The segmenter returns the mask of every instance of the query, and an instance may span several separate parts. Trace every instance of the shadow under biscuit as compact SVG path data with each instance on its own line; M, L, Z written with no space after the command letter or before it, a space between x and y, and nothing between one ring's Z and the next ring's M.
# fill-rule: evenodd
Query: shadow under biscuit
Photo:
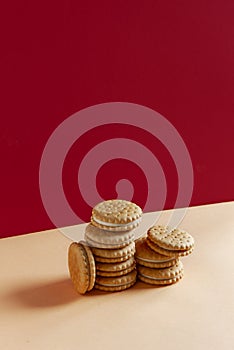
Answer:
M63 305L71 303L77 301L81 297L74 289L71 281L68 277L63 279L51 281L50 283L44 283L32 284L15 290L6 296L6 302L21 304L25 307L32 308L44 308L55 307L59 305Z

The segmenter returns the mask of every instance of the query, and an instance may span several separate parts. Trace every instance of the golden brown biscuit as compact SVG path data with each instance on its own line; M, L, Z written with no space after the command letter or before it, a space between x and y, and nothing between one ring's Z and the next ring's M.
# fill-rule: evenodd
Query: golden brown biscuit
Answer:
M194 240L192 236L190 234L183 230L181 230L177 228L171 230L169 227L165 226L158 225L150 228L147 233L150 240L161 248L168 250L179 251L187 251L194 247Z
M194 246L194 240L192 236L186 232L182 230L176 228L171 230L168 226L157 225L150 228L147 233L147 238L146 242L151 249L158 253L168 256L172 257L173 256L180 257L188 255L193 252Z
M173 250L165 249L160 247L149 239L148 237L146 240L147 245L151 248L151 249L160 254L162 254L169 257L175 257L177 258L189 255L190 254L193 252L194 247L188 250L183 250L181 251L177 250Z
M155 268L160 268L173 266L177 261L176 257L175 256L169 257L158 253L153 250L148 246L146 242L146 238L144 237L136 242L136 251L135 256L137 263L143 266Z
M81 294L85 294L86 292L91 290L94 286L96 274L95 261L91 250L85 242L74 242L69 246L68 257L68 265L71 279L76 290L78 292Z
M114 258L105 258L96 256L95 259L96 263L99 262L111 264L116 263L123 262L133 257L134 257L134 252L131 253L125 256L122 256Z
M140 274L138 274L138 279L145 283L153 285L157 285L160 286L165 285L169 285L174 284L180 281L180 278L181 280L183 276L183 272L181 272L181 273L174 277L175 278L157 280L147 277L144 276Z
M102 249L94 247L91 247L92 252L94 256L105 258L115 258L122 257L126 256L130 254L134 254L135 252L135 243L134 241L122 248L116 249Z
M135 261L131 266L123 270L111 271L101 271L97 270L96 273L97 276L110 277L117 277L125 275L134 270L136 266L136 265Z
M129 288L136 282L136 278L137 274L136 270L133 270L133 271L129 273L126 275L119 277L98 277L97 275L95 286L93 286L97 289L108 291L118 291L123 290Z
M157 285L167 285L175 283L179 281L183 276L183 265L181 261L178 261L174 266L167 268L158 269L146 267L138 265L137 267L138 273L138 278L142 281L146 283Z
M113 200L108 200L100 203L95 206L92 211L91 222L94 226L110 231L129 231L138 226L141 220L142 212L140 207L134 203L124 200L115 199Z
M135 264L134 256L131 257L125 261L121 262L113 263L108 263L96 262L96 270L107 272L111 272L120 271L124 270L130 267L134 264Z

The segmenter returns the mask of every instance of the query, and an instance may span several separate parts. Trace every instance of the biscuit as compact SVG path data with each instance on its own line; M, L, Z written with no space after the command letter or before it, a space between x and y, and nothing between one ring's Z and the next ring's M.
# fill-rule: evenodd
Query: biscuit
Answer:
M136 270L134 270L132 271L126 275L118 277L98 277L97 275L94 288L106 291L120 291L129 288L136 283L136 278L137 274Z
M117 271L119 270L115 271L101 271L97 270L96 273L97 276L112 277L116 277L125 275L134 270L136 266L136 265L135 261L131 266L123 270Z
M129 231L120 232L112 233L114 232L104 230L92 225L93 224L88 224L85 229L85 239L89 245L97 248L106 249L114 249L121 248L129 244L134 241L134 233L133 231L127 232Z
M96 262L96 269L97 271L112 272L121 271L127 269L133 265L134 263L135 265L135 261L133 256L130 257L130 258L125 261L116 263L108 263Z
M96 284L95 285L95 289L96 289L108 292L116 292L125 290L133 286L136 282L136 280L135 280L132 282L128 283L124 285L116 286L107 286Z
M122 248L116 249L102 249L94 247L91 247L92 252L94 256L96 256L106 258L116 258L126 256L130 254L134 254L135 250L135 244L136 243L132 242L126 246Z
M157 279L167 279L176 277L176 275L180 274L183 269L183 265L181 261L179 259L176 264L174 266L167 268L161 268L155 269L157 268L151 268L143 266L138 265L137 269L139 273L139 274L144 275L150 278Z
M91 222L94 226L110 231L129 231L133 229L138 226L141 220L142 210L139 206L134 203L124 200L115 199L113 200L108 200L100 203L95 206L92 211Z
M148 246L146 242L146 238L145 237L136 241L136 252L135 256L137 263L143 266L154 268L161 268L173 266L177 261L176 257L175 256L169 257L158 253L153 250Z
M142 281L151 284L159 285L163 285L172 284L178 282L183 276L183 266L182 262L178 260L178 261L174 266L167 268L158 269L146 267L138 265L137 269L138 271L138 278Z
M131 253L125 256L121 256L114 258L105 258L97 256L95 257L95 261L97 262L108 263L110 264L115 263L122 262L127 260L134 256L134 252Z
M81 294L85 294L88 290L89 292L94 287L96 274L95 261L91 250L85 242L73 242L70 246L68 252L68 265L70 274L75 290Z
M170 256L174 255L179 256L184 256L189 254L193 251L194 245L194 240L192 236L185 231L176 228L171 230L170 227L157 225L150 228L147 233L148 237L147 241L146 241L150 248L159 253Z
M138 279L145 283L155 285L169 285L177 283L183 276L183 272L181 272L181 273L174 277L175 278L165 279L161 279L156 280L142 275L140 274L138 274Z
M158 253L161 254L165 255L169 257L177 257L175 258L186 256L192 253L194 248L194 247L186 251L170 250L159 247L158 245L153 242L148 238L146 240L147 245L153 250Z

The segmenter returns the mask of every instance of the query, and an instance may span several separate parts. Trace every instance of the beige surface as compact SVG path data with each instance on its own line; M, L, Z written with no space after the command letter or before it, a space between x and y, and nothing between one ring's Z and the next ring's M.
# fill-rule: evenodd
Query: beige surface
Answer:
M76 294L69 279L67 265L67 251L70 241L56 230L0 240L0 350L43 349L69 350L104 349L164 349L194 350L209 349L234 349L234 202L190 208L181 226L192 234L197 242L193 255L183 259L185 274L184 279L176 285L159 288L151 287L139 282L131 289L118 293L107 293L94 291L84 296ZM84 224L76 228L78 233L83 231ZM146 223L149 218L153 213L146 216Z

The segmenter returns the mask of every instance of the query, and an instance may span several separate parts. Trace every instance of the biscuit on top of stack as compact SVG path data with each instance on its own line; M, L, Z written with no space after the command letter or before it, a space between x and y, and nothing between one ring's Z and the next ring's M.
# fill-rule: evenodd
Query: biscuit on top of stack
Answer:
M134 230L139 224L141 220L142 212L141 208L134 203L124 200L110 200L99 203L92 210L91 222L86 226L84 238L86 242L72 243L69 249L68 261L71 278L76 289L79 293L83 294L87 291L89 291L94 287L101 290L108 291L118 291L126 289L132 286L136 281L136 266L134 258L135 249L134 234Z
M171 229L167 226L156 225L150 228L147 233L147 237L139 239L136 243L136 253L135 255L137 263L138 277L143 282L156 285L169 285L178 282L183 276L183 265L179 258L185 256L186 256L192 253L194 246L194 239L190 234L177 228Z

